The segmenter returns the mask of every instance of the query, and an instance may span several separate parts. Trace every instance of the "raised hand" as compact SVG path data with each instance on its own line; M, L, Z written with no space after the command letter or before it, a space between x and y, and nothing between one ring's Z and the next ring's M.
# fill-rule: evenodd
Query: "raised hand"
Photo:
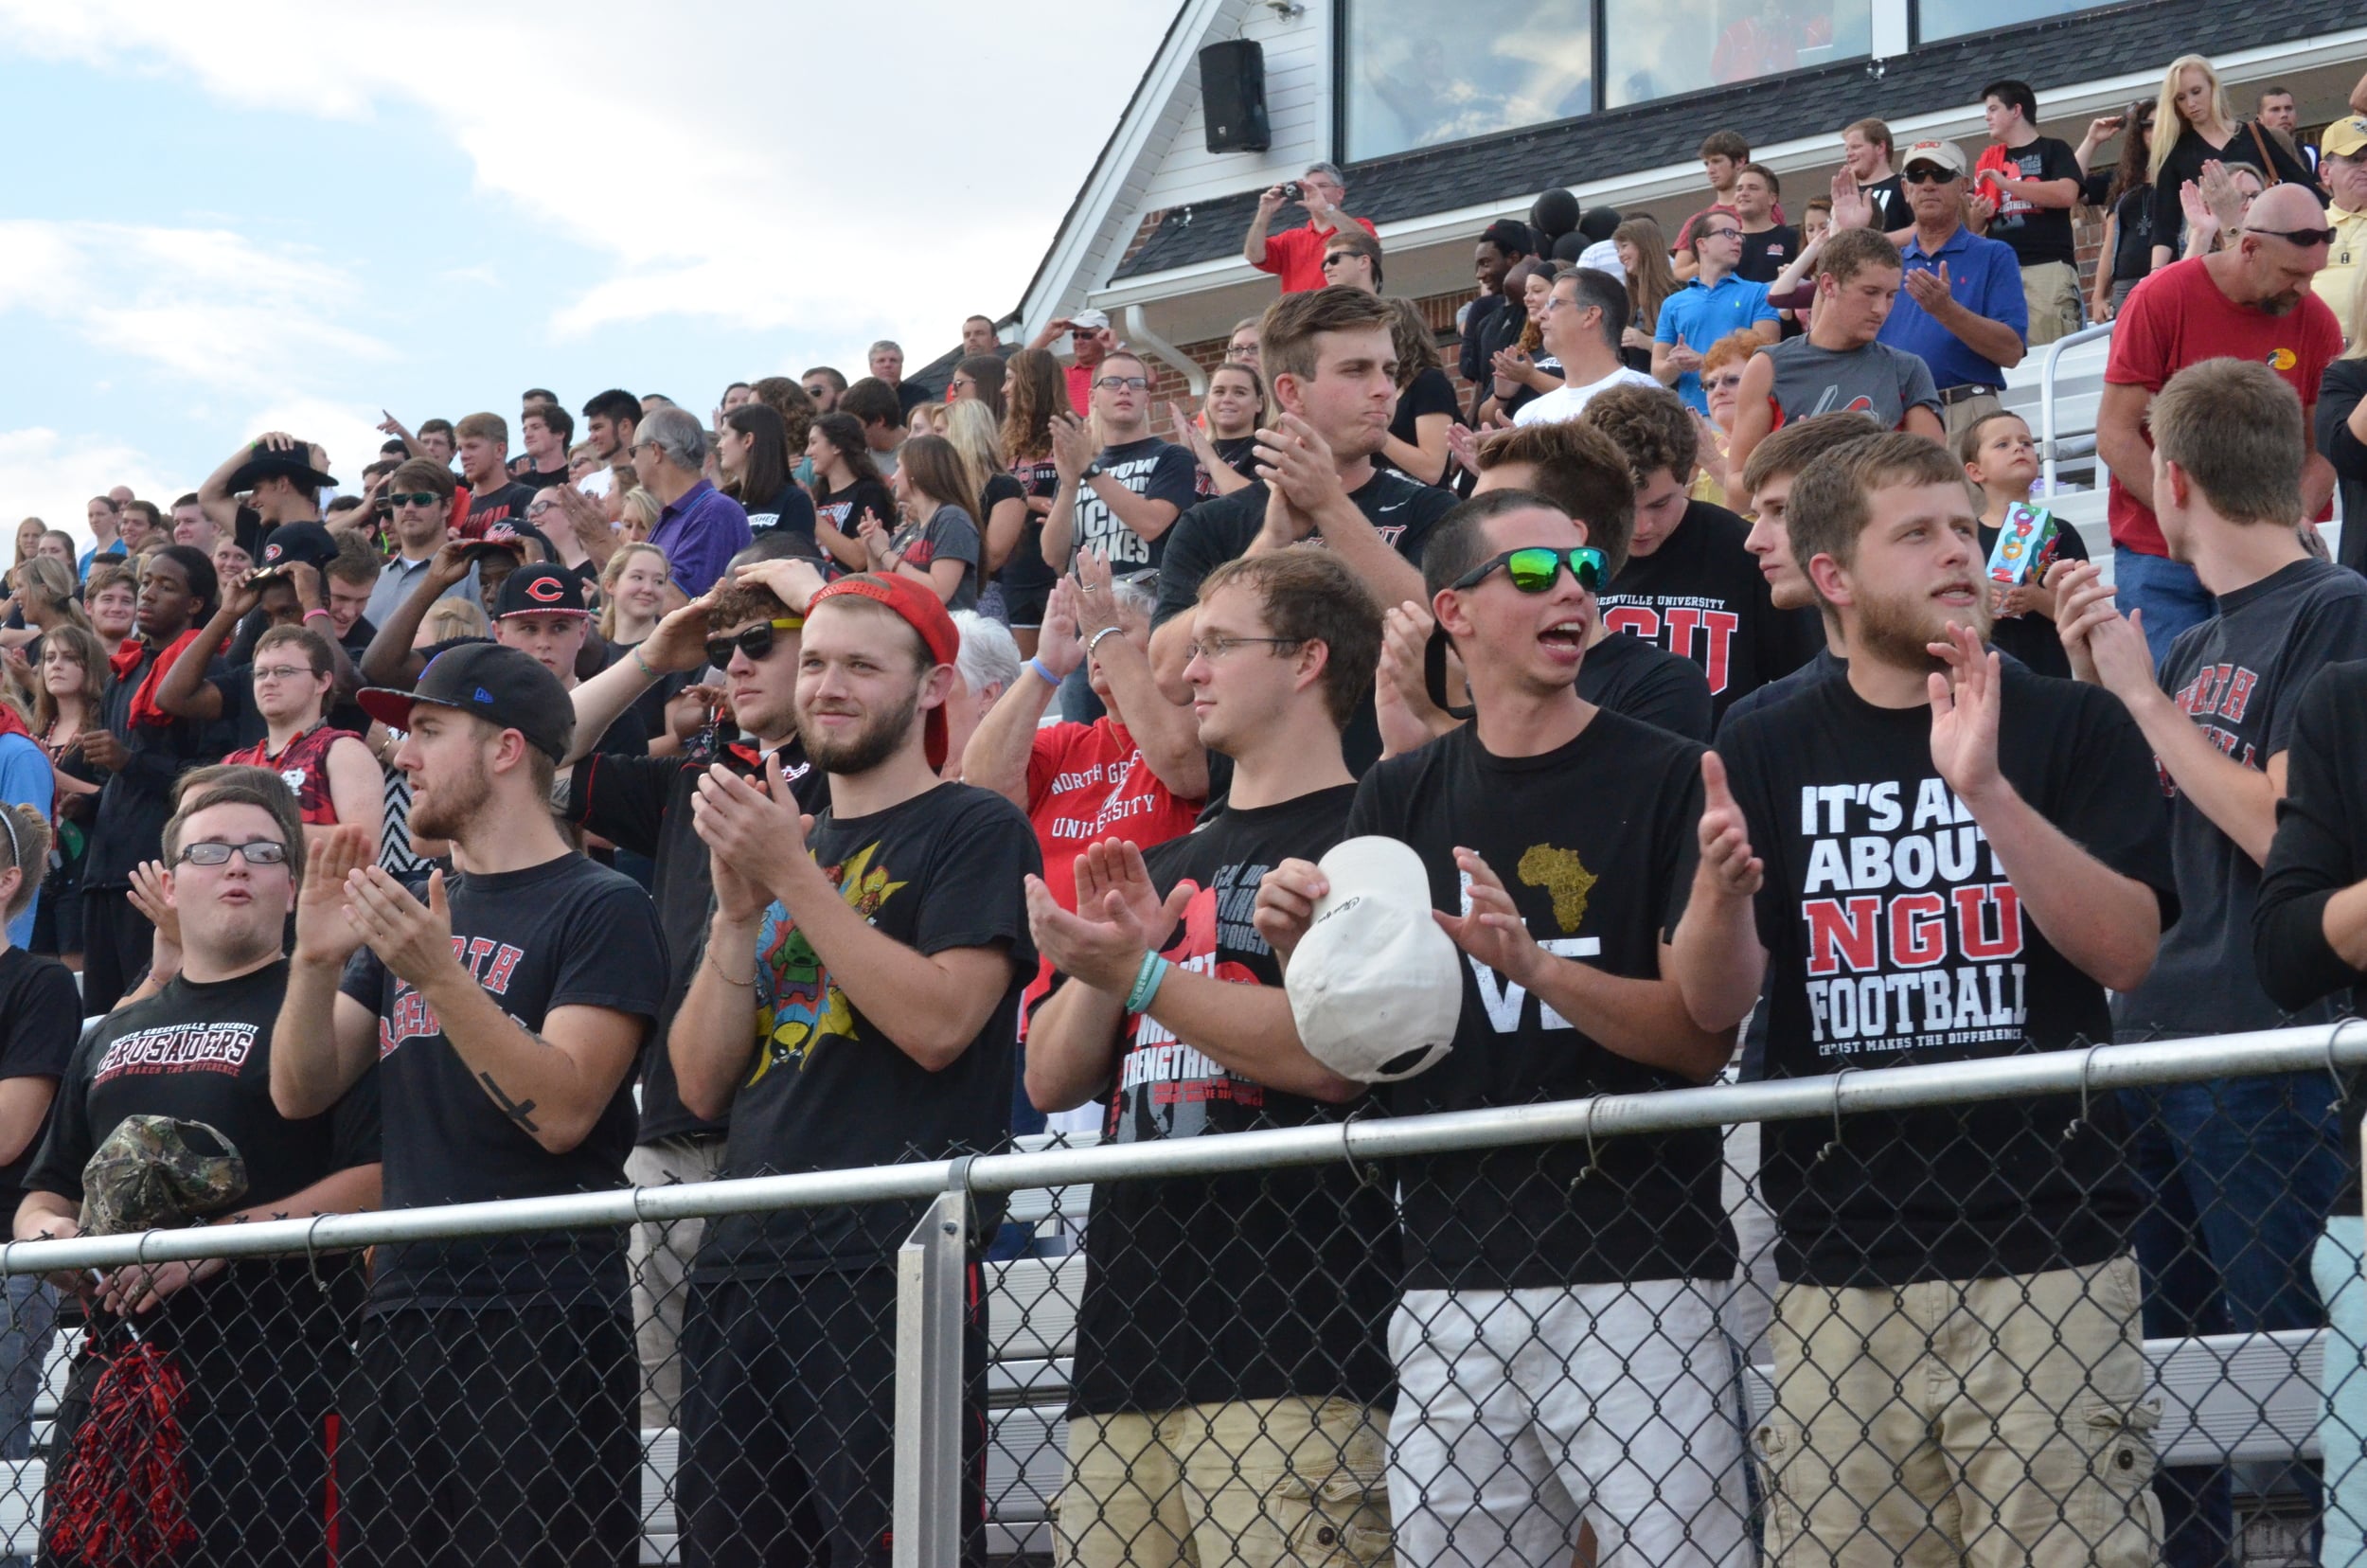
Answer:
M2002 666L1999 654L1984 650L1977 634L1967 627L1950 625L1947 641L1928 644L1929 650L1948 667L1948 673L1932 672L1928 687L1932 714L1930 743L1934 767L1956 795L1969 804L1994 793L2002 780L1998 766L1998 738L2002 698Z
M294 956L299 963L342 966L363 944L362 932L347 913L346 880L369 860L368 831L356 824L340 824L318 835L308 850L306 872L298 893Z
M1453 726L1453 721L1432 702L1426 683L1428 643L1435 624L1426 608L1411 599L1385 612L1381 650L1376 671L1375 704L1386 755L1393 756L1415 750Z
M1050 593L1042 624L1040 629L1037 658L1053 676L1064 679L1083 663L1084 651L1079 633L1078 594L1076 579L1065 576L1057 579Z
M1433 911L1433 918L1461 950L1505 979L1530 987L1550 957L1531 935L1502 881L1477 851L1458 846L1453 852L1456 864L1467 879L1468 910L1460 914Z
M1764 863L1753 853L1746 817L1731 793L1722 758L1714 752L1703 753L1704 810L1698 828L1701 869L1728 898L1746 899L1754 897L1764 883Z
M716 597L712 590L666 614L637 648L643 662L660 674L685 672L703 668L707 662L704 640L708 627L707 615ZM785 562L764 562L768 565L789 564Z
M1859 188L1854 178L1845 167L1836 170L1830 182L1829 191L1832 207L1832 225L1836 230L1856 227L1872 227L1876 221L1873 204Z
M424 901L382 867L373 864L349 871L344 882L347 918L389 971L417 989L422 989L445 972L459 968L453 949L451 918L442 870L430 872Z

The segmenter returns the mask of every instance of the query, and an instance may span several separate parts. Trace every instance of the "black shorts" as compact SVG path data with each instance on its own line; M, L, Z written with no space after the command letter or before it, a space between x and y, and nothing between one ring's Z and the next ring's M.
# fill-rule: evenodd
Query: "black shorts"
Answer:
M141 1323L145 1337L168 1355L185 1382L172 1415L184 1436L183 1462L188 1485L187 1517L196 1541L163 1559L173 1568L302 1568L324 1561L332 1507L329 1470L340 1429L331 1396L347 1370L345 1338L359 1292L341 1288L330 1297L311 1282L301 1261L242 1263L170 1300L164 1311ZM114 1358L132 1347L130 1336L109 1318L95 1345L86 1336L77 1348L44 1456L49 1526L58 1524L58 1489L66 1479L94 1391ZM52 1551L45 1529L40 1562L76 1565L82 1558ZM82 1334L81 1327L60 1324L61 1333Z
M574 1310L532 1304L511 1310L473 1311L399 1308L365 1320L339 1457L339 1567L470 1568L494 1563L550 1568L632 1568L639 1556L641 1461L637 1418L639 1381L630 1319L604 1306Z
M684 1369L677 1492L685 1568L887 1568L892 1545L897 1283L892 1268L775 1279L692 1284L681 1342ZM972 1316L964 1330L964 1563L983 1562L986 1330L972 1288Z
M1040 583L1013 582L1006 577L1000 580L1007 624L1014 629L1035 630L1041 628L1053 583L1050 579Z

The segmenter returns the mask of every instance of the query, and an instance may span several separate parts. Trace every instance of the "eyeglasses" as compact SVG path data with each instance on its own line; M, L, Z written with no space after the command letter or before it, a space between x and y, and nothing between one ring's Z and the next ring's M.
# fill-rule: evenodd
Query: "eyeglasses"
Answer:
M269 680L294 682L313 679L320 673L309 667L278 666L270 667L255 666L251 671L252 679L258 682Z
M1590 594L1600 590L1605 575L1605 557L1601 551L1589 545L1563 550L1547 547L1526 547L1505 552L1471 569L1450 585L1456 590L1468 589L1500 569L1505 570L1514 586L1524 594L1543 594L1555 588L1565 562L1579 586Z
M1943 185L1954 182L1960 177L1955 172L1919 164L1905 170L1900 174L1903 182L1910 185Z
M718 668L728 668L736 651L745 654L751 662L760 662L768 658L774 650L777 633L800 631L804 623L803 617L790 616L749 627L733 635L708 638L703 648L709 664Z
M2334 227L2289 230L2273 230L2248 226L2241 232L2276 238L2305 248L2333 244L2338 238L2338 230Z
M527 516L537 516L559 506L557 501L545 499L539 499L529 504L527 509Z
M1186 662L1199 658L1204 658L1213 663L1222 661L1241 648L1252 645L1260 645L1280 648L1295 648L1303 645L1306 639L1276 637L1234 637L1218 635L1202 640L1196 640L1186 645Z
M1094 384L1098 388L1114 391L1123 390L1146 391L1151 383L1148 378L1140 376L1107 376L1097 379Z
M439 504L442 498L434 492L394 493L383 497L388 504L395 507L411 506L425 508Z
M257 841L235 845L219 841L204 841L184 846L176 864L205 865L225 864L235 851L251 866L277 865L285 864L288 854L288 846L275 841Z
M1742 231L1737 227L1727 226L1703 230L1704 237L1720 239L1740 238Z

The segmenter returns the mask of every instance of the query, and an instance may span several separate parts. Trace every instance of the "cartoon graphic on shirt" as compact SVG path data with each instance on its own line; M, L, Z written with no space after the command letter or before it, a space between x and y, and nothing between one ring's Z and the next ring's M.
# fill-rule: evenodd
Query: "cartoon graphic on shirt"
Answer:
M746 1086L754 1086L776 1066L792 1062L802 1072L818 1042L827 1037L853 1038L855 1030L850 1008L829 972L785 908L776 901L766 912L757 948L757 1029L760 1050ZM868 921L905 882L891 880L887 868L870 864L879 846L875 841L828 872L845 902Z

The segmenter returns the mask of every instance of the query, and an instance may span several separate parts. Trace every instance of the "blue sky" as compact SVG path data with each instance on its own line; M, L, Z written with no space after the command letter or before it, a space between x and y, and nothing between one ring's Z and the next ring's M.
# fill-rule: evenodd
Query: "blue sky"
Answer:
M514 419L522 388L551 385L572 408L606 385L663 392L703 413L728 382L831 363L856 375L873 337L898 337L916 366L953 345L964 314L1011 310L1172 15L1172 0L830 5L390 3L365 8L222 0L191 7L100 0L64 6L0 0L0 137L16 151L0 227L0 329L10 371L0 389L0 512L80 531L83 499L118 482L166 504L260 430L284 427L329 446L338 477L356 487L383 407L409 422L488 408Z

